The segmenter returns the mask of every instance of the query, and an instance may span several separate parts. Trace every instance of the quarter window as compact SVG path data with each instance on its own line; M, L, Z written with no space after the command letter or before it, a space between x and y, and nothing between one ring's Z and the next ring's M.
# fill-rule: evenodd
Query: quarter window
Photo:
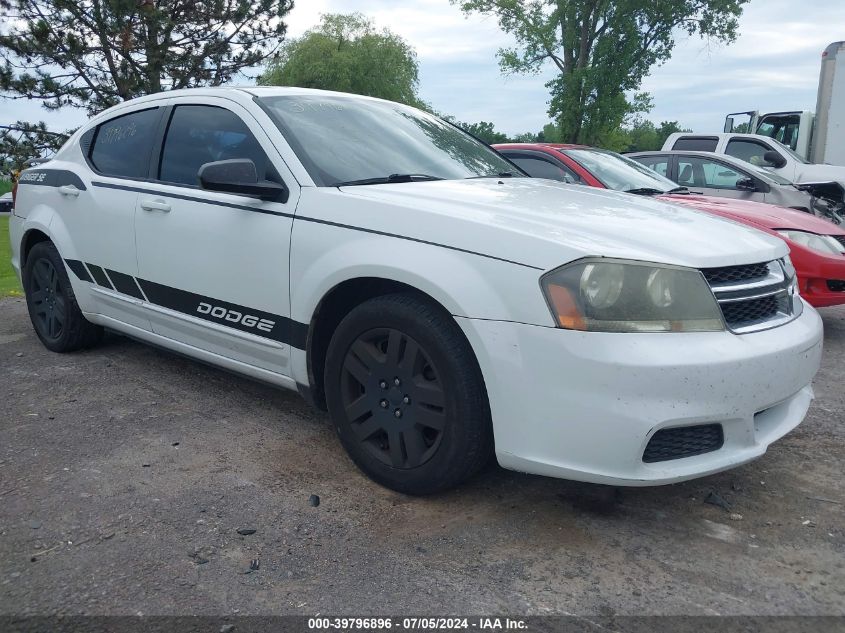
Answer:
M135 112L112 119L98 126L90 153L90 161L97 171L108 176L135 178L147 178L153 141L160 112L158 107Z
M669 158L665 156L647 156L645 157L636 157L635 160L662 176L668 177Z
M175 107L169 123L161 157L159 179L166 182L198 186L198 170L206 163L232 159L250 159L255 163L259 179L278 180L272 174L272 169L266 156L256 139L241 119L231 111L219 107L198 105L183 105Z

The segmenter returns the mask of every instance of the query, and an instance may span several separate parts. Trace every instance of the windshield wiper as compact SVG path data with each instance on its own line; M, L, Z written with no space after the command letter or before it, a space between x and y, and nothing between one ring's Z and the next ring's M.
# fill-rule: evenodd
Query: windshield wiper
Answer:
M683 186L679 186L679 187L674 188L665 192L667 194L689 194L690 192L688 188Z
M465 179L474 179L495 178L507 178L514 177L514 174L511 172L499 172L501 173L475 176L468 177Z
M334 183L334 187L352 186L378 184L386 184L443 180L443 178L425 174L400 174L396 173L388 176L346 181Z
M660 195L668 192L654 188L642 187L644 188L635 188L622 191L626 193L637 195Z

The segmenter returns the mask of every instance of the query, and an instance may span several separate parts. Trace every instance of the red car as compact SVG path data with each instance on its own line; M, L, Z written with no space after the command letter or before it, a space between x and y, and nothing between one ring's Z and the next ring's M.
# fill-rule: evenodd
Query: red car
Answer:
M689 191L637 162L613 152L579 145L547 144L499 144L492 146L531 176L643 195L654 196L752 226L781 238L789 245L791 257L798 274L801 295L814 307L823 307L845 304L845 230L827 220L802 212L766 204L700 195Z

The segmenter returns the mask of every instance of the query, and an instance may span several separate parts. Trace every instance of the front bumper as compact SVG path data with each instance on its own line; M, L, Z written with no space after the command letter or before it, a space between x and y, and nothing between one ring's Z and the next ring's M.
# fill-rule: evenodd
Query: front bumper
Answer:
M817 254L813 253L809 256L802 256L800 260L792 259L796 266L799 282L799 291L803 298L814 307L826 307L845 304L845 257L840 256ZM834 281L834 288L844 288L841 290L833 289L829 286L828 281Z
M497 459L503 467L530 473L605 484L639 486L672 483L728 469L761 456L770 444L801 423L813 398L811 382L821 362L822 324L817 312L808 306L801 317L783 326L751 334L713 333L641 334L587 333L505 322L457 318L476 352L486 383L493 420ZM653 463L643 463L642 455L651 436L662 428L713 423L722 424L725 442L719 450L700 455Z

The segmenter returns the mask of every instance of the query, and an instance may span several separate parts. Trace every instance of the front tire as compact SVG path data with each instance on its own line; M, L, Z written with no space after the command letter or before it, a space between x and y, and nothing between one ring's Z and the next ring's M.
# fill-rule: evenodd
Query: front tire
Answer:
M70 352L93 346L102 339L104 329L87 321L82 314L73 291L64 263L54 244L46 241L35 245L28 255L22 275L28 310L35 332L45 347L52 351L61 353Z
M374 298L353 309L338 326L329 345L324 376L328 409L343 445L355 463L375 481L393 490L416 495L430 494L456 486L476 473L489 461L494 446L488 401L481 373L471 348L452 317L437 305L411 294L395 294Z

